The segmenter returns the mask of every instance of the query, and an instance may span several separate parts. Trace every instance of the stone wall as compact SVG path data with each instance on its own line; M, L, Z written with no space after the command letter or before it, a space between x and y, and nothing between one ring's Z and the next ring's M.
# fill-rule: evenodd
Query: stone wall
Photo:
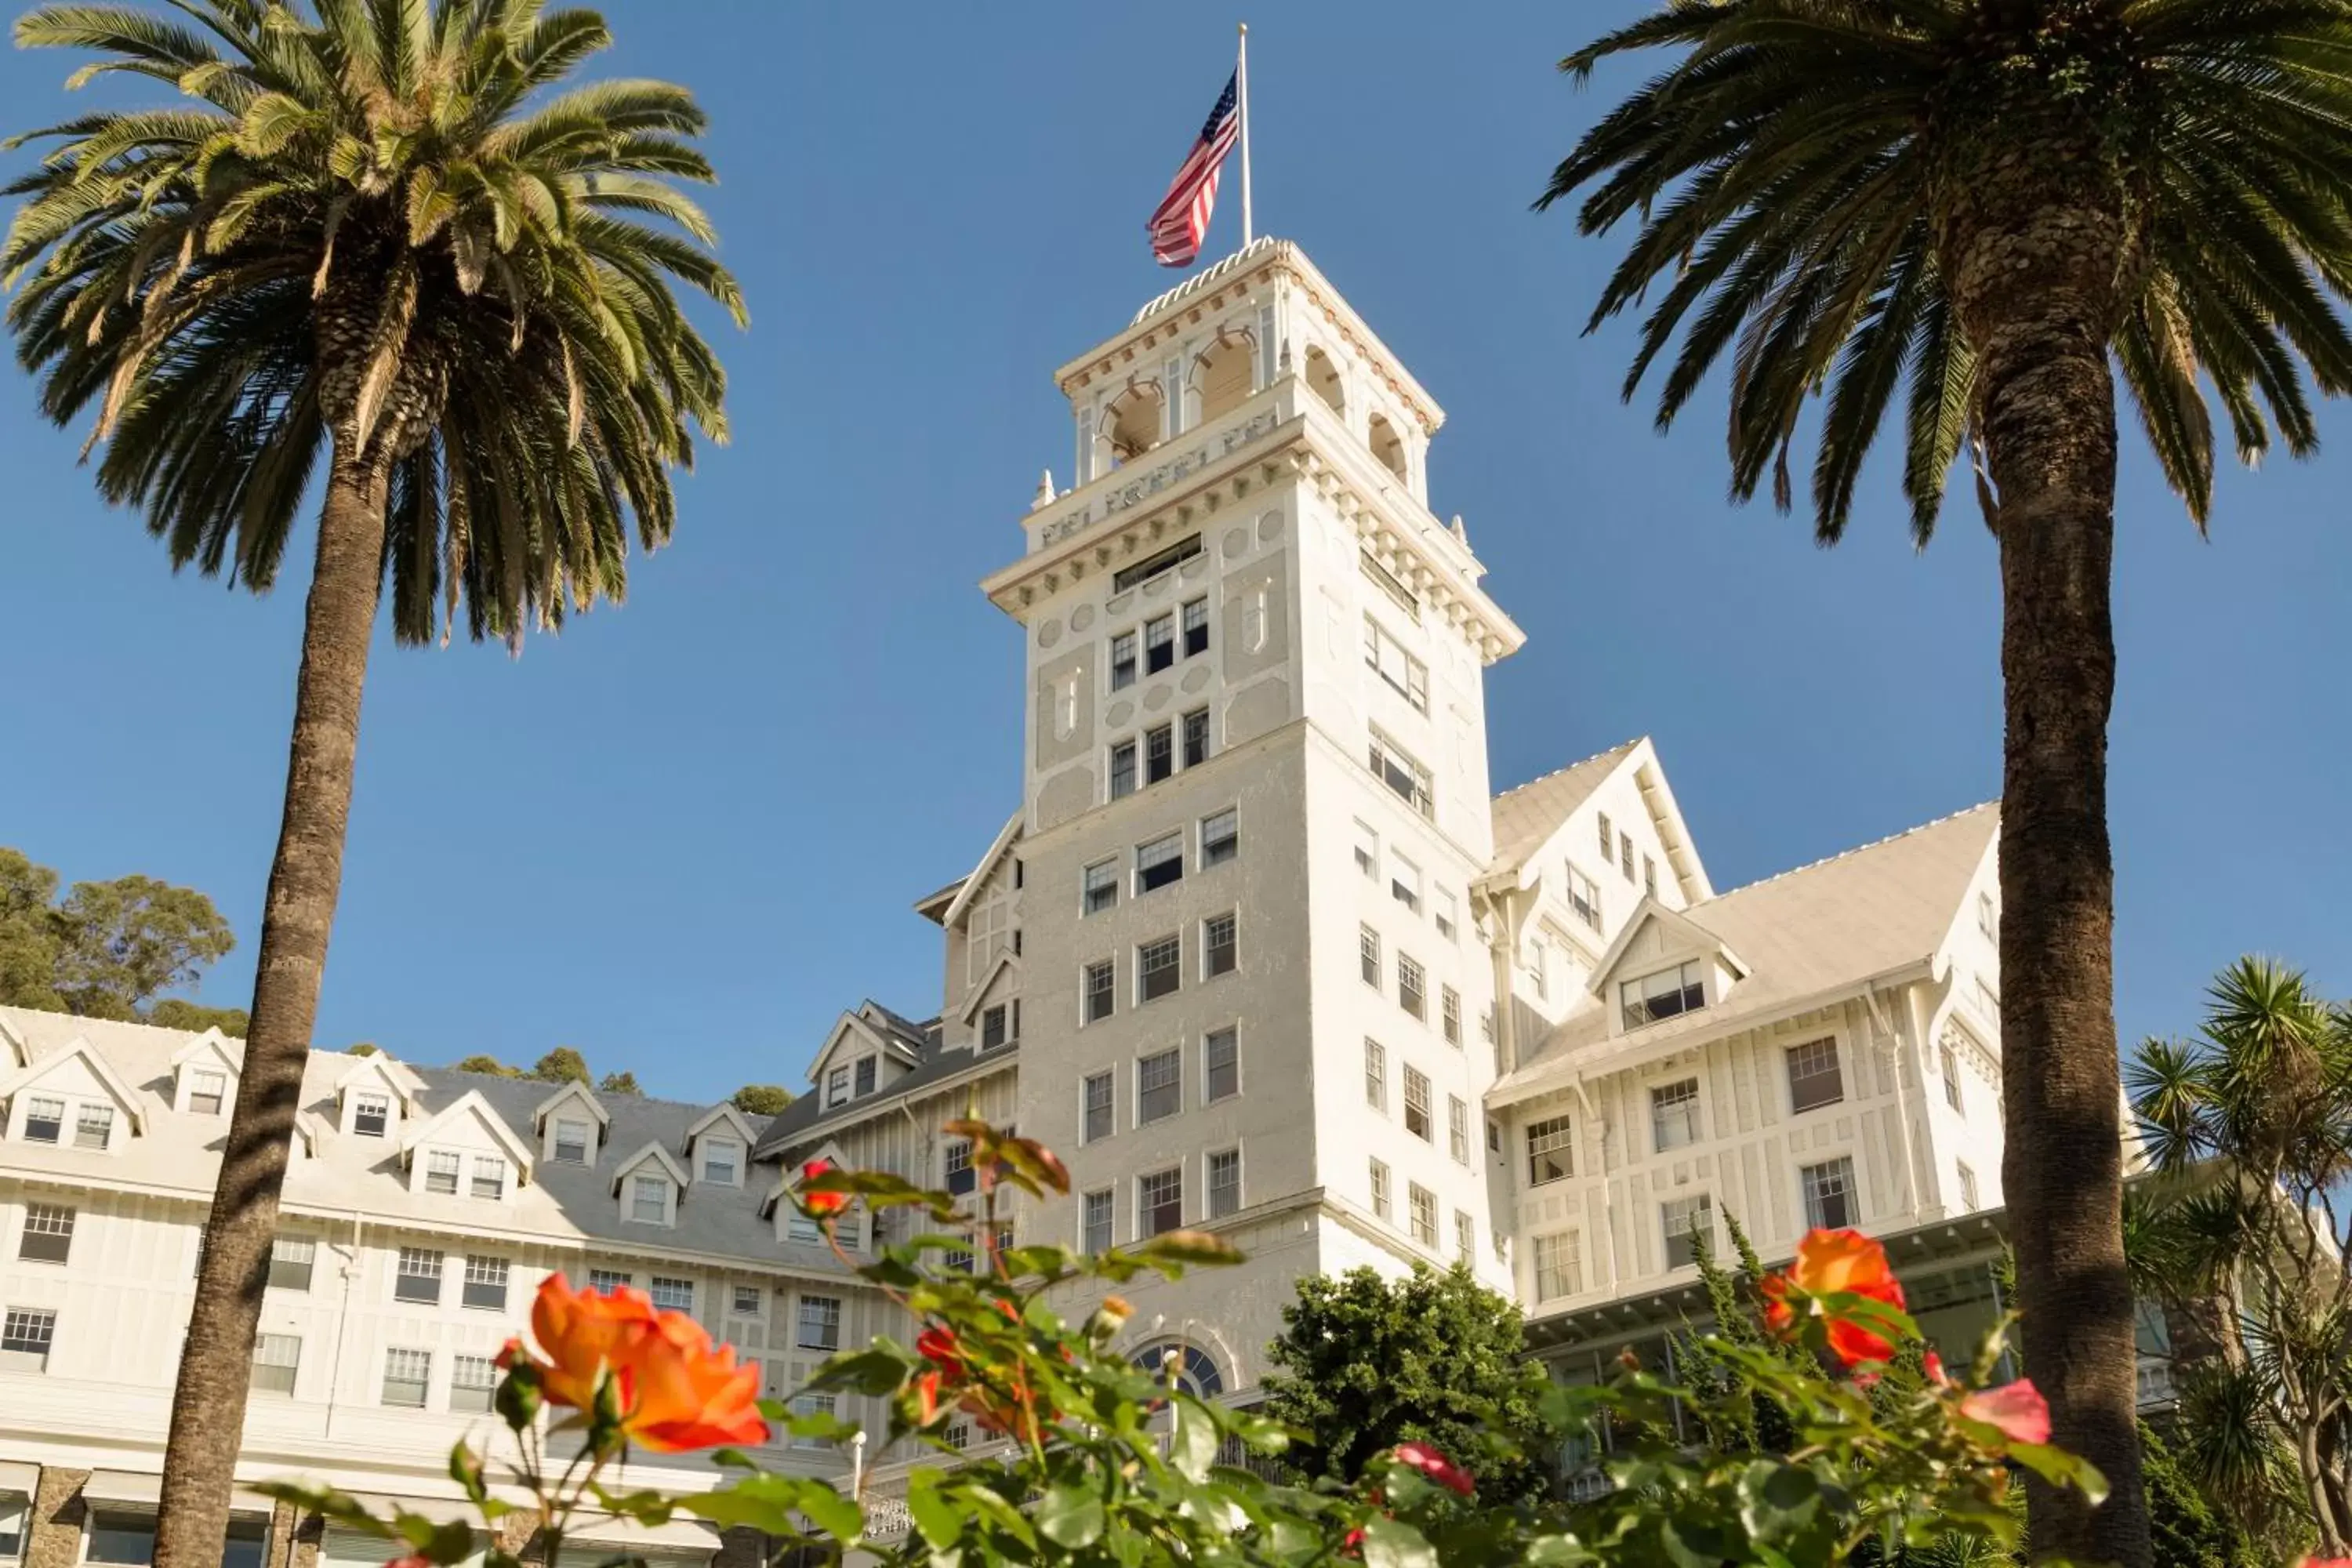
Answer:
M91 1472L51 1467L43 1468L33 1504L23 1568L72 1568L80 1561L82 1530L87 1508L80 1493Z

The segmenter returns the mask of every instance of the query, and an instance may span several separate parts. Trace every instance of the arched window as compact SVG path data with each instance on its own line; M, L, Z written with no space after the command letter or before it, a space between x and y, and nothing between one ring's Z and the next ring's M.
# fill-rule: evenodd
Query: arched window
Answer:
M1177 1382L1183 1391L1203 1400L1218 1396L1223 1391L1223 1379L1216 1363L1207 1352L1185 1342L1174 1339L1166 1339L1149 1343L1132 1357L1134 1366L1159 1381L1166 1378L1171 1354L1178 1358Z
M1335 414L1345 415L1345 391L1339 374L1330 359L1319 347L1308 346L1305 357L1306 379L1308 385Z
M1243 404L1254 391L1255 344L1246 333L1223 333L1194 363L1191 380L1199 398L1199 423L1212 422Z
M1369 417L1368 440L1373 456L1402 481L1409 479L1405 447L1402 436L1383 415L1375 412Z
M1137 383L1118 395L1105 411L1102 433L1108 448L1107 455L1111 464L1124 464L1160 443L1162 437L1162 396L1156 383Z

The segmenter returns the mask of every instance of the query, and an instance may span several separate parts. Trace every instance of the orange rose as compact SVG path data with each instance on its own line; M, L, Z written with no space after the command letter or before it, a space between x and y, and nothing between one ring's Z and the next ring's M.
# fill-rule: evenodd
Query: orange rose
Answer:
M680 1452L730 1444L757 1444L766 1442L770 1430L757 1409L760 1375L757 1366L737 1364L734 1346L713 1347L706 1330L683 1312L661 1312L654 1333L638 1342L625 1368L624 1432L650 1450Z
M659 1317L645 1292L623 1285L609 1292L574 1291L560 1272L542 1282L532 1310L532 1333L547 1361L541 1366L543 1393L549 1403L586 1411L594 1409L596 1391L607 1370L623 1378L622 1401L627 1403L625 1370L632 1363L635 1342L652 1334Z
M1803 1237L1790 1270L1768 1277L1759 1288L1766 1299L1765 1315L1768 1325L1781 1334L1793 1331L1797 1312L1787 1299L1791 1289L1809 1296L1853 1293L1902 1310L1906 1301L1880 1243L1856 1231L1815 1229ZM1891 1361L1895 1349L1883 1335L1854 1321L1832 1315L1826 1323L1830 1349L1845 1366Z

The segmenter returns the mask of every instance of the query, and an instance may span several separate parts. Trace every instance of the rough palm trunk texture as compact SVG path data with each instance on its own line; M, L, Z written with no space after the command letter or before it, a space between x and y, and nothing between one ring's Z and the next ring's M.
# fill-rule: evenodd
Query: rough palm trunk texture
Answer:
M280 835L268 886L250 1025L175 1390L159 1514L154 1568L219 1568L244 1422L251 1358L290 1142L340 888L363 684L376 606L387 488L385 465L351 461L339 441L320 520L316 565L308 601Z
M2114 1489L2104 1507L2028 1479L2032 1555L2147 1568L2152 1551L2139 1471L2134 1314L2122 1244L2120 1076L2112 1001L2113 870L2106 821L2106 734L2116 672L2110 604L2117 436L2107 344L2131 251L2131 201L2099 137L2067 108L2005 116L2004 134L1944 181L1937 205L1939 252L1960 323L1979 355L1979 425L1992 490L2003 599L2004 765L2000 839L2004 1165L2026 1370L2050 1400L2053 1442L2097 1464Z

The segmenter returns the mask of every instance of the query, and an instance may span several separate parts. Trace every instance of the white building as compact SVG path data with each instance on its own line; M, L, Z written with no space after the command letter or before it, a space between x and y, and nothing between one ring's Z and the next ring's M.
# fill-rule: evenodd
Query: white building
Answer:
M441 1456L481 1415L488 1363L545 1271L624 1276L694 1311L787 1393L827 1351L884 1327L885 1310L777 1202L783 1175L819 1154L969 1191L969 1152L937 1129L972 1110L1045 1141L1068 1163L1073 1196L1011 1215L1016 1234L1100 1248L1182 1225L1226 1234L1250 1261L1136 1290L1129 1351L1155 1363L1171 1349L1203 1392L1249 1398L1297 1279L1318 1271L1461 1265L1527 1306L1536 1339L1575 1376L1591 1345L1647 1330L1689 1279L1690 1234L1734 1215L1768 1256L1818 1222L1989 1245L2000 1172L1994 811L1984 806L1745 889L1715 891L1649 742L1633 741L1497 796L1489 788L1483 668L1521 645L1463 530L1429 509L1427 452L1442 411L1297 247L1267 239L1189 279L1056 374L1076 427L1076 487L1039 491L1018 558L982 584L1025 644L1021 804L969 874L916 906L945 932L938 1016L920 1024L871 1002L842 1016L814 1059L805 1096L774 1121L360 1058L314 1056L257 1367L243 1480L301 1468L349 1488L448 1505ZM32 1568L142 1561L174 1361L237 1047L216 1038L0 1009L0 1564L28 1547ZM357 1548L258 1508L246 1557L295 1568ZM628 1478L662 1488L708 1486L709 1472L687 1463ZM717 1539L680 1525L656 1550L707 1558ZM782 1448L772 1461L844 1468L848 1456Z

